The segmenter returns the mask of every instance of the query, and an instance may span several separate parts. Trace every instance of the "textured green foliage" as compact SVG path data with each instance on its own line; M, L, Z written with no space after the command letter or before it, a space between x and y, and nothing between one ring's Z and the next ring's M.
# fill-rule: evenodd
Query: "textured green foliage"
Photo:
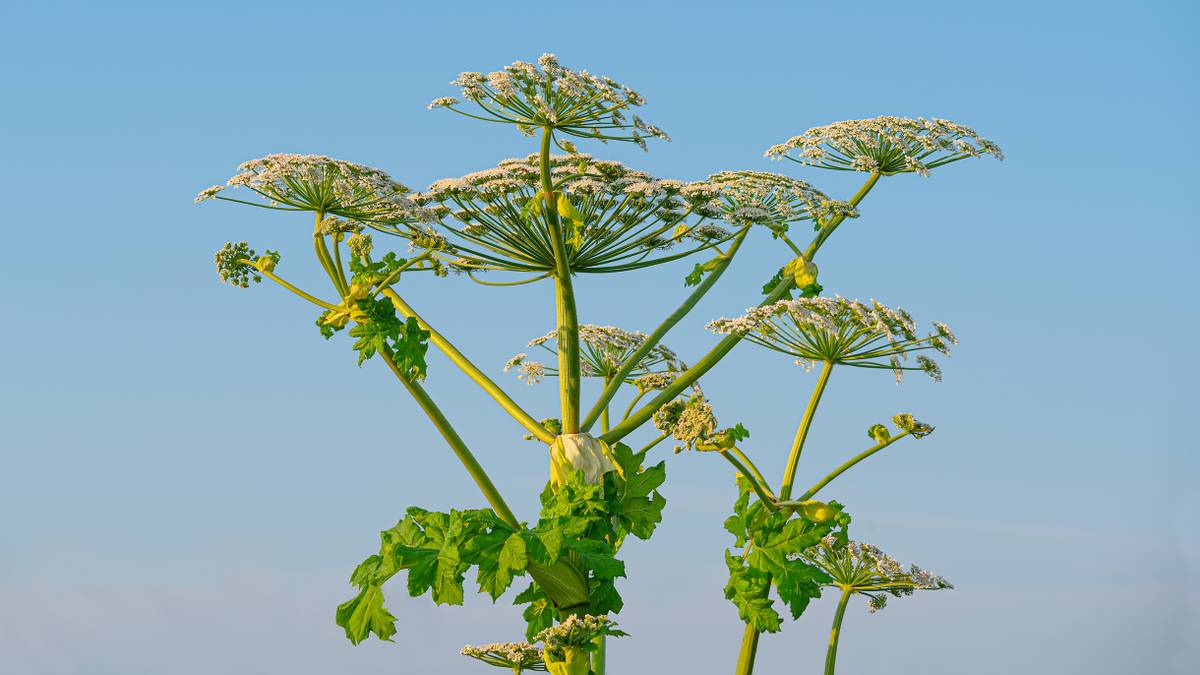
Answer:
M377 261L371 261L357 257L351 258L349 265L352 283L367 286L373 285L382 281L404 265L406 260L397 256L394 252L389 252Z
M642 470L645 452L637 453L618 443L613 452L621 471L609 472L601 484L587 484L579 471L558 489L548 485L542 495L542 515L535 527L512 528L487 509L440 513L412 507L395 527L381 533L380 551L364 560L351 575L351 582L361 590L358 595L338 608L337 620L353 643L361 642L372 633L384 640L395 633L394 618L384 607L383 585L402 570L407 570L407 590L412 597L428 594L436 604L463 604L465 575L475 567L478 590L496 600L510 588L515 578L526 575L531 561L552 566L564 558L588 580L589 613L596 615L619 611L623 604L613 582L625 575L625 564L615 556L626 534L648 539L660 520L665 500L656 490L665 481L665 462ZM529 605L524 611L530 638L553 623L557 616L555 604L535 582L513 601Z
M419 380L424 379L427 369L425 357L428 345L429 332L421 329L416 319L412 317L402 321L398 316L392 303L385 299L366 298L356 301L365 318L347 332L350 336L358 338L353 347L359 354L358 365L372 357L380 350L390 350L392 357L402 371L410 377Z
M465 573L473 566L479 567L478 581L480 590L496 598L510 586L514 576L524 574L525 556L516 556L507 541L514 536L521 537L488 509L439 513L411 507L403 520L394 527L381 533L381 550L360 564L351 576L351 583L361 588L358 596L337 608L337 623L345 629L348 638L357 644L373 632L383 640L395 632L393 619L383 606L382 585L401 570L408 570L407 588L410 595L417 597L428 593L436 604L463 604Z
M735 536L735 547L746 550L739 556L726 552L726 563L730 572L730 578L725 590L726 597L738 608L739 616L760 631L775 632L779 630L781 621L768 591L773 585L777 595L788 607L794 620L803 613L811 599L820 597L820 585L831 580L822 570L800 558L801 552L815 545L836 529L838 538L843 539L850 518L835 501L827 504L830 515L819 521L809 518L809 509L771 511L760 501L751 501L751 489L747 481L739 479L739 495L734 507L734 513L724 523L725 529Z
M381 588L377 585L368 585L353 599L339 606L336 613L336 623L343 627L348 638L355 644L364 640L370 633L374 633L380 640L389 640L396 632L394 616L383 606L384 598Z
M781 618L773 608L774 601L769 598L769 589L771 582L769 575L746 565L740 558L726 550L726 562L730 575L729 580L725 588L725 596L738 608L739 618L760 632L776 632L780 630Z
M665 461L643 470L641 464L648 451L635 453L627 446L618 442L613 449L614 457L624 477L615 472L611 472L605 476L606 493L609 497L609 508L615 520L615 526L621 539L627 532L643 540L648 540L661 519L666 500L656 491L665 481L666 476Z
M514 598L513 605L528 604L522 615L527 624L525 636L527 640L533 641L540 632L554 625L557 617L557 613L552 603L535 582Z

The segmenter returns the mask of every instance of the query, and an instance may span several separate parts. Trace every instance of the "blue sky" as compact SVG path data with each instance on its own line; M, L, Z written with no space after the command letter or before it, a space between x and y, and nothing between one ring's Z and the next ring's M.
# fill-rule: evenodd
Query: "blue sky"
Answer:
M1000 143L1008 159L966 161L922 177L887 178L822 252L822 282L829 291L904 305L919 318L948 321L963 340L939 384L872 373L836 373L800 471L813 479L860 445L867 425L905 409L939 426L932 438L890 449L829 489L855 515L855 535L950 578L958 589L899 601L877 616L853 607L844 627L841 673L1183 673L1198 660L1198 626L1194 406L1196 163L1190 153L1197 110L1195 8L1187 3L668 3L512 4L116 3L8 2L0 12L2 190L9 230L0 265L8 322L0 337L0 649L8 672L36 675L199 675L203 673L480 672L455 654L463 643L515 639L519 614L503 600L442 609L393 589L390 603L402 629L395 642L349 646L332 622L333 606L351 595L345 578L407 506L480 507L481 499L432 429L378 362L357 368L347 342L320 340L309 309L273 286L241 291L217 283L210 255L228 239L281 250L289 277L316 286L299 218L222 204L191 205L196 190L229 177L238 162L273 152L317 152L381 167L415 188L534 149L515 133L424 108L460 70L488 70L554 50L566 65L611 75L646 95L645 117L675 137L647 153L613 146L585 149L670 178L695 179L728 168L787 171L844 198L857 179L763 160L764 148L817 124L883 114L949 117ZM669 457L666 518L652 542L630 544L622 626L634 636L613 645L612 672L730 672L741 630L723 597L723 521L734 496L727 466L708 454ZM553 388L528 388L500 373L502 362L554 320L548 285L492 290L455 279L413 281L405 297L541 417L552 414ZM721 419L753 430L747 450L777 474L813 378L779 356L744 345L703 380ZM441 357L432 358L428 383L522 518L533 517L546 470L544 454ZM580 279L581 320L649 331L684 296L682 264L624 276ZM714 341L702 324L750 305L781 254L761 236L666 343L693 360ZM760 649L762 673L818 669L832 607L828 597Z

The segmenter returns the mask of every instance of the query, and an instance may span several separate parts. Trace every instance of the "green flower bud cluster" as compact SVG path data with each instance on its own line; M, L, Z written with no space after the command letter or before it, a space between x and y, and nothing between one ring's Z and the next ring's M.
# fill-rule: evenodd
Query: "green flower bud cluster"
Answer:
M258 283L262 281L262 276L258 274L256 268L247 261L255 260L256 252L250 249L246 241L236 243L226 242L222 248L215 254L214 259L220 280L224 283L247 289L251 282ZM274 259L278 259L277 253Z
M931 425L918 421L910 414L904 413L893 416L893 421L899 428L910 433L915 438L921 438L932 433L935 428Z

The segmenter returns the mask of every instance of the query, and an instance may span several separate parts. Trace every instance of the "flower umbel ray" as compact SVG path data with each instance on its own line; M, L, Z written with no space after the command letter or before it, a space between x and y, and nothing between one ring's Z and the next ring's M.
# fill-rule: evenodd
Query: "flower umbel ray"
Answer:
M413 199L434 214L450 241L451 265L469 271L490 270L546 274L556 272L554 246L549 233L552 212L563 230L568 265L573 273L609 273L642 268L675 260L727 240L734 235L706 221L720 216L720 206L706 183L688 183L657 178L613 161L596 160L585 153L549 156L548 161L554 192L548 196L541 180L540 154L502 161L496 167L436 182ZM407 225L390 228L391 233L411 239L423 230Z
M910 595L916 590L932 590L953 589L953 585L941 577L913 565L906 569L897 561L874 545L856 541L840 542L833 536L827 536L817 545L805 551L802 556L815 564L832 577L831 586L841 587L844 591L866 595L869 599L869 610L873 613L885 606L887 596L899 597Z
M319 155L273 154L242 163L238 168L238 172L223 185L215 185L200 192L195 202L216 198L277 210L306 211L339 216L371 225L409 223L428 220L431 216L408 198L408 187L395 181L384 171L363 165ZM262 200L251 201L227 197L222 193L229 188L244 187Z
M610 377L616 374L624 362L644 343L648 336L640 332L623 330L614 326L604 326L592 324L579 324L581 374L586 377ZM639 383L647 389L659 389L667 385L676 374L687 368L666 345L659 344L654 346L629 374L627 381L631 383ZM557 370L529 358L525 352L514 356L505 365L505 370L517 369L519 378L530 384L540 382L546 375L557 376ZM528 346L541 348L552 354L558 353L555 345L558 330L554 330L530 341Z
M524 642L518 643L494 643L476 646L464 646L460 653L489 665L510 669L515 673L526 671L546 672L547 668L544 662L541 648Z
M430 109L445 108L473 118L515 125L523 134L532 135L537 128L551 129L561 134L578 138L632 142L646 150L645 138L671 139L664 131L641 120L636 114L627 119L626 112L645 103L641 95L611 78L594 75L585 70L577 71L562 66L554 54L546 53L539 58L537 65L519 61L486 75L479 72L462 72L451 84L461 88L462 96L477 106L473 113L461 109L462 101L453 97L439 97L429 104ZM563 144L563 149L570 150L569 144Z
M907 118L891 116L881 116L875 118L843 121L810 129L768 149L764 155L773 159L785 158L803 164L827 169L876 172L886 175L913 171L926 177L931 169L963 159L988 154L1003 160L1003 153L995 143L979 136L974 130L946 119Z
M934 360L924 355L916 356L917 366L904 366L901 361L914 352L935 350L949 356L949 344L957 344L957 340L946 324L934 322L934 332L921 336L916 333L916 323L904 309L892 309L874 300L869 304L840 297L816 297L786 300L750 309L742 317L713 320L707 329L720 334L738 334L757 344L795 357L798 364L810 368L817 362L893 370L898 382L904 370L921 370L940 382L941 370Z

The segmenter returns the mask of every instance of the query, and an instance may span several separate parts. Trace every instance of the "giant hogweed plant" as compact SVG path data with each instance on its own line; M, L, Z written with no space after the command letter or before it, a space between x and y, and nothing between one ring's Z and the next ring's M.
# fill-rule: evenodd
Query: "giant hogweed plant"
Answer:
M611 79L565 68L549 53L534 64L518 62L493 73L465 72L454 80L463 98L441 97L429 107L513 128L537 145L534 153L413 192L378 169L321 156L277 154L245 162L228 182L202 191L196 201L216 199L305 215L311 220L313 252L330 285L325 290L303 289L283 278L279 252L256 253L246 242L228 243L215 256L221 280L243 288L267 278L315 307L315 329L328 340L345 331L361 364L382 361L432 423L478 487L488 507L436 512L412 506L349 577L357 594L336 609L336 621L352 642L391 638L398 632L384 597L385 584L403 572L409 596L428 596L437 604L462 604L469 573L478 589L496 601L521 578L529 581L512 599L521 609L525 641L464 647L463 655L516 672L536 671L577 675L606 673L606 638L622 636L613 618L623 607L618 581L628 574L620 553L629 536L648 541L662 517L667 463L650 455L667 438L677 451L715 453L727 461L736 478L733 513L724 524L735 540L724 556L730 578L724 591L745 626L735 672L752 673L761 633L781 631L784 612L796 619L825 588L840 593L825 668L832 674L846 604L853 595L865 595L874 611L886 598L950 585L915 566L906 570L875 547L848 539L850 517L840 502L816 500L839 475L896 442L925 437L934 429L905 412L866 431L872 444L800 491L799 461L832 370L847 367L923 372L941 379L931 352L947 353L956 338L943 323L924 333L905 310L823 294L815 258L840 226L859 215L859 206L880 179L904 173L927 175L935 168L1001 150L966 127L944 120L883 117L818 126L769 149L766 156L824 169L860 172L866 180L848 200L835 200L797 177L756 171L723 171L698 182L665 179L578 151L576 142L635 143L669 138L632 112L645 103L637 92ZM545 283L554 290L553 328L503 365L528 384L555 379L561 397L557 415L538 419L416 311L401 282L423 272L493 286ZM741 424L721 427L698 380L743 340L782 353L818 376L792 443L779 481L771 482L746 450L749 431ZM519 519L444 411L424 388L429 343L492 398L532 440L547 446L548 477L536 519ZM696 259L682 283L688 294L649 334L580 322L573 282L583 274L629 273L686 258ZM749 236L769 236L779 243L779 268L745 315L708 324L719 340L689 366L661 341L714 288ZM597 379L599 396L585 407L581 393L583 378ZM376 238L406 244L384 253Z

